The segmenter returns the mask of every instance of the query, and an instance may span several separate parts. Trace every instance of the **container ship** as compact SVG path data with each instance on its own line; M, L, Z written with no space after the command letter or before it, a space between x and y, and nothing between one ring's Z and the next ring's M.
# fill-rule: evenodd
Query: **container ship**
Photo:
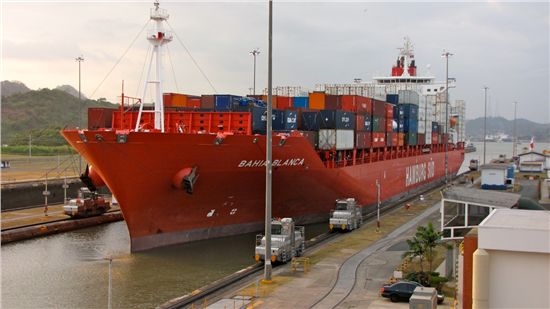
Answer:
M117 199L128 227L133 252L173 244L258 231L264 227L266 152L266 108L263 96L209 95L196 96L162 92L161 84L161 65L152 70L157 74L149 82L157 86L152 103L122 95L120 109L91 108L88 112L88 129L65 129L60 133L90 164L81 178L91 190L105 184ZM357 82L349 85L316 85L317 91L296 93L284 96L280 92L289 91L290 87L281 87L273 98L273 202L273 217L292 217L300 224L327 221L335 199L353 197L361 204L364 214L374 210L379 200L383 203L415 192L444 179L446 172L445 155L449 177L456 174L464 159L464 145L459 136L461 121L460 114L452 111L450 120L438 118L437 107L445 93L444 83L435 83L433 77L417 77L412 46L407 38L389 77L378 77L368 83ZM157 5L150 12L157 28L146 36L154 48L153 56L162 54L162 47L171 41L172 36L161 27L169 15ZM450 132L444 134L447 124Z

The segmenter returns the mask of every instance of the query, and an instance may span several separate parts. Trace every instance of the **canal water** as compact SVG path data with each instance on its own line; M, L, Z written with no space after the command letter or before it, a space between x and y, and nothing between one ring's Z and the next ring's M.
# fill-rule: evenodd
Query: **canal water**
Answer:
M113 257L112 271L112 300L113 308L152 308L171 299L185 294L254 263L254 255L255 233L178 245L131 254L129 245L130 241L125 221L114 223L1 246L2 279L1 308L107 308L108 288L108 257ZM306 226L306 236L310 238L328 231L326 223Z
M108 295L108 258L113 257L112 294L113 308L152 308L170 299L183 295L222 277L252 264L254 251L255 233L173 246L130 254L130 242L125 221L109 224L1 246L1 269L2 275L1 308L106 308ZM511 157L512 143L487 143L487 162L501 154ZM483 143L473 143L477 148L477 152L466 154L461 171L467 170L469 160L474 158L483 161ZM319 224L306 227L307 238L326 232L327 224ZM537 152L550 147L550 144L536 144ZM524 147L529 145L520 145L519 152Z

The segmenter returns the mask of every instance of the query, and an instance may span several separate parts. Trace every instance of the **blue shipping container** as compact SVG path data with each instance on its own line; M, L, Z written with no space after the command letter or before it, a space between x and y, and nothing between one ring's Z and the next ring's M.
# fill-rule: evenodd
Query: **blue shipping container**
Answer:
M311 111L309 112L302 112L301 115L301 120L299 128L300 130L309 131L319 131L320 129L320 123L321 115L319 112L315 111Z
M400 105L396 105L394 106L393 107L393 119L397 120L398 119L402 119L404 118L404 114L403 109L398 106Z
M387 102L390 103L394 104L398 104L399 100L398 98L399 98L398 94L387 94L386 99Z
M355 117L353 112L348 112L340 110L321 110L321 129L355 129Z
M249 110L252 114L252 130L253 134L265 134L266 132L266 119L267 112L266 108L258 107L251 107L253 108L249 108Z
M407 118L418 118L418 105L410 104L401 104L399 105L398 105L400 109L400 114L402 110L402 112L404 117Z
M437 122L432 122L432 133L439 133L439 127Z
M273 109L272 112L272 129L275 131L285 130L285 119L284 114L285 116L285 111L283 110ZM267 122L267 117L266 120Z
M293 106L296 108L301 108L308 109L309 107L309 97L294 97L293 100Z
M372 119L370 115L365 115L364 120L364 131L369 132L373 131L372 130Z
M405 122L404 118L402 119L398 119L397 122L397 131L402 133L403 131L404 133L404 122Z
M411 132L416 133L418 130L418 119L406 118L404 120L403 132Z
M240 96L230 95L214 95L215 109L215 111L231 111L234 106L240 106L239 102L241 98Z
M507 169L507 174L506 178L509 179L513 179L514 177L514 168L513 166L509 166Z
M285 110L284 113L284 130L297 130L297 112L295 111L289 110Z

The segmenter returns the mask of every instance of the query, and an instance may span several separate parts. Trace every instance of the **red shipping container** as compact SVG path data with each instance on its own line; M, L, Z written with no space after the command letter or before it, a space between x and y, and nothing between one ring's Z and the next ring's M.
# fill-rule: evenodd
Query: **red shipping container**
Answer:
M367 109L368 107L367 102L365 97L362 97L354 95L342 95L341 102L342 108L340 109L347 111L364 111L361 109Z
M372 134L369 132L357 132L356 134L356 138L355 142L357 150L358 149L363 149L370 148L372 144Z
M393 119L393 109L394 105L389 103L387 103L385 104L386 112L386 118L389 119Z
M332 110L341 110L342 108L342 100L341 96L337 95L325 95L325 108L323 109Z
M393 146L392 141L393 143L393 137L394 133L386 133L386 146Z
M201 98L201 108L210 109L214 109L215 106L214 95L202 95Z
M418 133L417 136L417 145L425 145L425 134Z
M364 131L365 129L365 115L363 114L356 114L355 119L355 130L358 131Z
M385 137L386 133L372 133L372 147L375 148L384 147L386 144L385 140L387 139Z
M193 97L194 98L189 97L187 103L187 107L194 108L196 109L201 108L201 98L197 98Z
M392 146L397 146L398 144L398 133L392 133Z
M372 114L376 116L383 117L387 116L386 115L386 102L374 99L370 99L372 100Z
M285 110L289 109L293 109L293 99L292 97L282 96L278 96L274 97L274 107L275 105L277 109L281 109Z
M356 96L356 108L357 112L364 112L368 114L366 115L372 115L372 99L365 97L360 96Z
M432 133L432 144L439 144L439 134L437 133Z

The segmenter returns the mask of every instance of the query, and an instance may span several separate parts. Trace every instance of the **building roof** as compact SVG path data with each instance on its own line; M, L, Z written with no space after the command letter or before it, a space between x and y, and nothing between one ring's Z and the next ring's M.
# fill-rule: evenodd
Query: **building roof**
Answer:
M521 162L520 165L540 165L544 164L544 161L523 161L525 162Z
M496 209L486 218L481 222L478 228L478 236L479 248L488 249L512 251L533 252L550 254L550 211L521 210L517 209Z
M481 171L482 170L491 169L493 170L495 169L502 170L506 170L510 165L508 164L493 163L489 164L485 164L480 166Z
M460 187L454 186L442 192L444 198L452 200L487 206L501 208L510 208L518 204L521 195L513 193L484 190Z
M532 154L538 155L543 157L550 156L550 154L545 154L533 151L529 151L529 152L522 153L517 156L522 156Z

